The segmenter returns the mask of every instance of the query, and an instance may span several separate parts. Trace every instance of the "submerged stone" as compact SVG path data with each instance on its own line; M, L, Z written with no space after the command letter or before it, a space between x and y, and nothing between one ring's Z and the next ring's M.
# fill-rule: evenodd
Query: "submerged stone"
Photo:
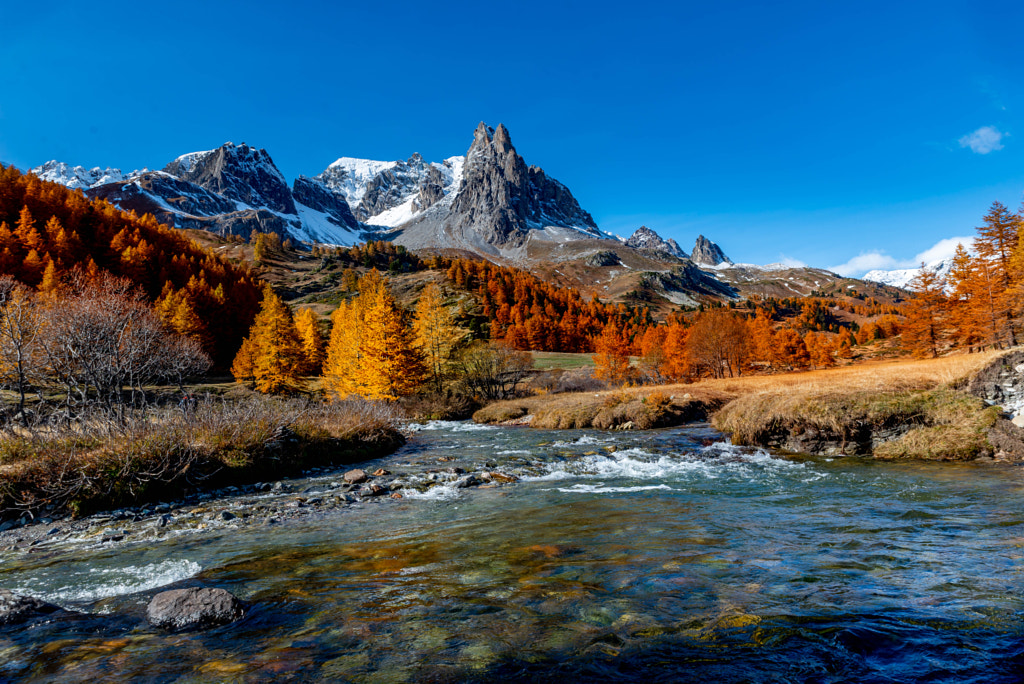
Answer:
M61 610L58 606L27 596L17 595L5 589L0 589L0 625L9 625L22 622L32 618L47 615Z
M240 601L231 593L219 588L189 588L162 592L153 597L146 610L147 619L153 626L170 631L179 631L193 629L203 629L231 623L243 617L244 609Z

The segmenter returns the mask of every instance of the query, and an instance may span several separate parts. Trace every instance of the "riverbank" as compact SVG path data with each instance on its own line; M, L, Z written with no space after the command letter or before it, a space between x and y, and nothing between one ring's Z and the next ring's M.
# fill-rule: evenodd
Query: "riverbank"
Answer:
M631 388L617 391L542 395L493 403L474 413L474 422L502 425L524 425L544 429L649 429L709 420L737 444L772 448L800 454L871 456L884 459L969 460L986 457L1010 461L1024 459L1024 430L1008 420L999 406L1016 401L1017 393L1006 390L1014 381L1006 375L1024 360L1024 351L952 356L934 360L906 360L797 373L700 381L692 384Z
M83 423L67 429L5 434L0 440L0 525L11 526L39 519L48 520L163 501L230 486L235 487L295 475L311 468L361 462L393 452L404 443L395 409L385 404L360 401L326 403L251 395L232 399L207 398L188 411L166 408L114 424L107 422Z

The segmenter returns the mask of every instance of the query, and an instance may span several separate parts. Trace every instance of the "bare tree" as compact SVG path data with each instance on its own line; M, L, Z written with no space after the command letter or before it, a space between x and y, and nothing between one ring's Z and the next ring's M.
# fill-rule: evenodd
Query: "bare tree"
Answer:
M529 372L532 367L532 357L526 352L519 351L500 343L492 343L478 342L464 349L458 357L455 364L457 374L465 385L470 394L489 399L503 399L512 395L518 384Z
M46 323L43 344L50 374L66 391L66 409L69 417L74 405L83 406L98 405L110 415L123 420L125 408L147 404L144 384L172 380L181 383L188 375L205 371L211 362L199 346L166 329L153 312L139 291L132 289L130 282L105 274L90 280L79 272L72 276L67 296L53 302L46 308Z
M23 426L27 426L26 395L33 383L38 380L42 364L42 350L40 346L40 334L41 318L38 303L32 291L9 276L1 276L0 281L0 382L18 393L18 415Z

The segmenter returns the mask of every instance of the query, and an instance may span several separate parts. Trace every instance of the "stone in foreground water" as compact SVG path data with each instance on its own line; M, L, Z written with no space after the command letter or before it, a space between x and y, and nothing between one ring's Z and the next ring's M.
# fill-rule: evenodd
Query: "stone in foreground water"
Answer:
M36 617L49 614L61 609L57 606L53 605L32 597L17 595L5 589L0 589L0 625L8 625L18 623Z
M241 603L235 596L223 589L215 588L190 588L161 592L152 599L147 608L147 620L154 626L171 631L177 631L193 629L203 629L230 623L243 617L244 609Z

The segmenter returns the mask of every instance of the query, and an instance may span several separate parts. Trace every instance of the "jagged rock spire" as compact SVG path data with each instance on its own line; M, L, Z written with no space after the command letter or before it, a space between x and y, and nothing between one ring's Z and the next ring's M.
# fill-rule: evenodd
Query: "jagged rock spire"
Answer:
M718 245L704 237L703 235L699 235L697 239L693 250L691 254L691 260L698 264L712 266L716 266L723 263L733 263L724 253Z

